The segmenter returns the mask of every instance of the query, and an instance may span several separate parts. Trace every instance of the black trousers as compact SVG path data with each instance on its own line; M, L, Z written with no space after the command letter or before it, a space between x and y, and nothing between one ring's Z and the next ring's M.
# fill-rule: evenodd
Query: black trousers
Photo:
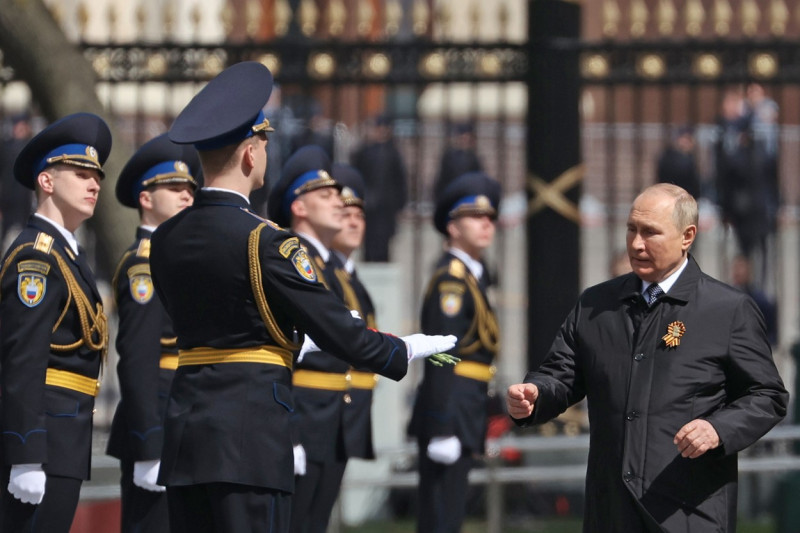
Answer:
M0 514L2 518L2 526L0 530L4 533L68 533L72 524L79 499L82 480L48 475L46 479L45 494L42 502L38 505L23 503L7 491L10 469L5 470L2 483L2 510Z
M291 493L260 487L228 483L209 483L185 486L168 487L167 492L171 529L172 533L288 533L289 523L291 508Z
M419 511L417 533L460 533L466 510L466 499L468 487L468 475L473 463L472 457L467 453L462 453L461 457L453 464L447 465L435 462L429 459L426 452L427 443L419 448L419 473L420 477L418 493L419 503Z
M133 461L122 461L121 466L122 470L121 481L121 533L137 533L141 532L154 533L170 533L167 497L166 492L156 492L145 490L133 484Z
M325 533L327 528L333 507L338 497L347 462L346 459L322 463L318 462L308 461L306 474L302 476L295 476L295 492L292 499L292 508L291 533Z

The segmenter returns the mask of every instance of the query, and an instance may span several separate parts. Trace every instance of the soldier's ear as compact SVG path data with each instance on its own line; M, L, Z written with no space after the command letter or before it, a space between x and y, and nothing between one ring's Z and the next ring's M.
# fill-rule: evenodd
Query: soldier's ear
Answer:
M53 193L54 183L54 178L53 173L50 169L46 169L38 174L36 181L36 183L41 190L49 194Z

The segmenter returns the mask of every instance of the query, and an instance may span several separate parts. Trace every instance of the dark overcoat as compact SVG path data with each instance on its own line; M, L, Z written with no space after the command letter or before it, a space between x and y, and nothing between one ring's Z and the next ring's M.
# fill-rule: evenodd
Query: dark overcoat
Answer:
M759 439L785 416L788 395L774 365L761 314L751 298L703 273L692 257L670 291L648 309L641 295L641 281L631 273L587 289L562 326L543 365L524 380L537 385L540 394L529 422L540 423L551 419L585 396L588 401L591 441L586 482L586 501L584 532L651 531L686 532L735 532L737 481L737 453ZM681 458L672 437L687 423L697 418L709 421L720 437L721 445L696 459ZM665 337L671 324L673 333L678 333L679 345L668 348Z

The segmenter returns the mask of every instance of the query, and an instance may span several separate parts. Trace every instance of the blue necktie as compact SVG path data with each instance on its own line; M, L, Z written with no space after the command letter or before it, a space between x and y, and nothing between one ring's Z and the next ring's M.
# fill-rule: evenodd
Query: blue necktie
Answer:
M646 290L646 298L648 306L652 306L660 296L661 296L665 293L657 283L652 283Z

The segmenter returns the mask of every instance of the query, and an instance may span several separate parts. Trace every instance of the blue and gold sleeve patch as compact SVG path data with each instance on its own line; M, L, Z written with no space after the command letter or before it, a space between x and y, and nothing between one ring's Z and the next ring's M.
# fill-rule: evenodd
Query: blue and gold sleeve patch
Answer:
M294 253L291 260L297 272L306 280L312 282L317 281L317 275L315 269L306 252L303 248L298 248Z
M154 288L151 276L149 264L138 264L129 268L127 272L131 297L138 303L143 305L148 303L152 298L154 292Z
M47 277L51 266L45 262L36 260L21 261L17 264L18 276L18 296L23 304L31 308L38 306L44 299L46 293Z

